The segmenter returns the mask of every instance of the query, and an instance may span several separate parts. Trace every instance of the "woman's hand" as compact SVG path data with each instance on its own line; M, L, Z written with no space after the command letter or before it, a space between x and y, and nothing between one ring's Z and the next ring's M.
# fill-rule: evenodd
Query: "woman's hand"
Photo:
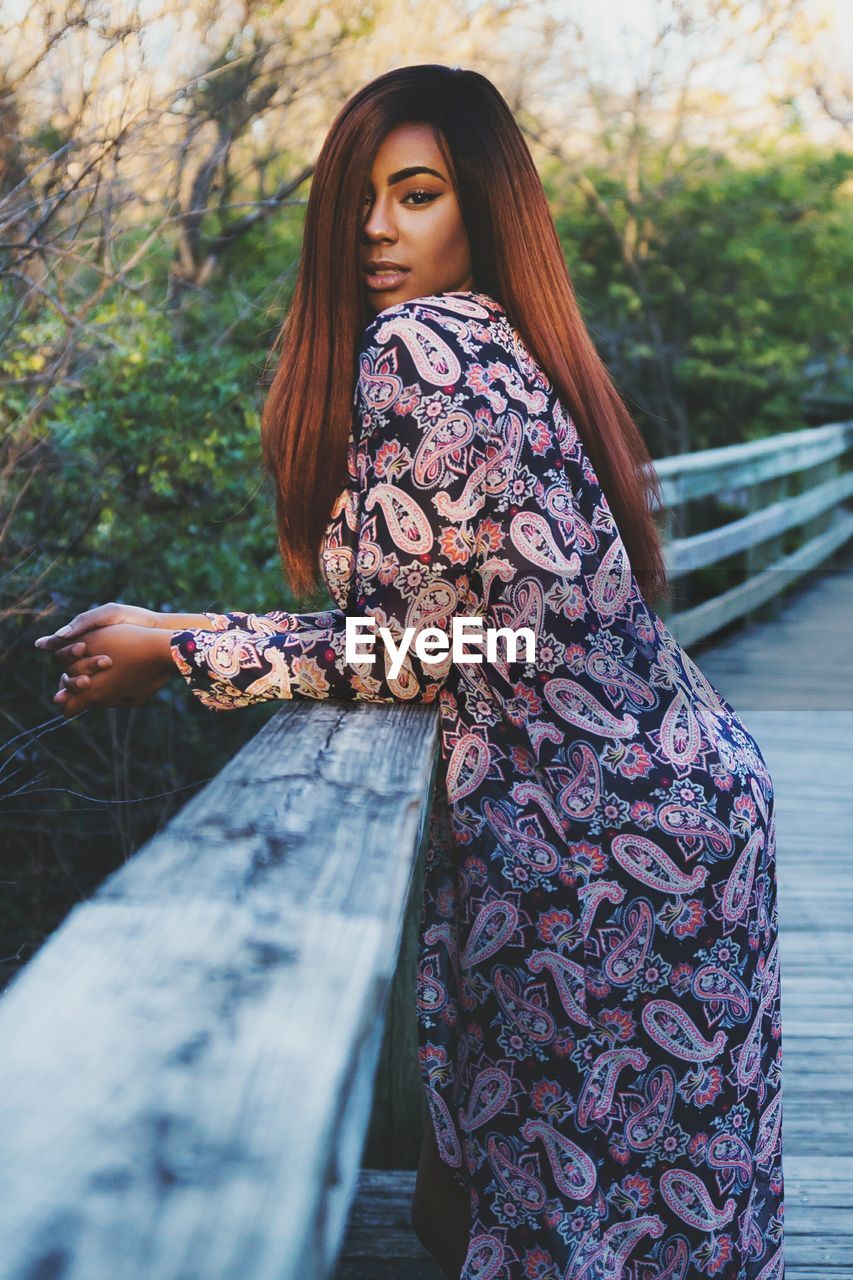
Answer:
M101 627L115 627L120 622L126 622L135 627L155 627L164 626L160 618L169 618L169 613L157 613L152 609L142 609L136 604L120 604L111 599L109 604L100 604L75 615L67 626L61 627L51 635L41 636L35 641L36 649L44 649L53 654L65 666L88 651L85 644L79 649L79 638L86 631L94 631ZM87 654L96 657L91 648Z
M99 642L104 629L113 625L124 624L173 632L189 628L210 629L210 620L203 614L181 614L158 612L146 608L115 602L110 602L87 610L77 615L65 626L53 633L37 638L34 643L35 647L52 653L59 664L69 671L74 667L76 676L85 673L90 675L111 665L111 659Z
M161 628L119 623L98 628L97 645L101 657L110 661L107 667L94 666L92 659L85 657L71 663L60 679L60 687L53 699L67 718L93 708L145 704L174 675L178 674L170 649L170 634Z

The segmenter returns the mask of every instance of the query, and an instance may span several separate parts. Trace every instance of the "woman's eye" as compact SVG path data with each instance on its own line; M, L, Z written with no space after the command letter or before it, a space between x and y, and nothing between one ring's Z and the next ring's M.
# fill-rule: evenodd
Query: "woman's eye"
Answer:
M407 192L403 202L407 201L411 199L414 203L415 207L421 207L429 203L438 198L441 193L422 190ZM365 194L362 198L362 204L365 205L372 203L372 198L369 194Z

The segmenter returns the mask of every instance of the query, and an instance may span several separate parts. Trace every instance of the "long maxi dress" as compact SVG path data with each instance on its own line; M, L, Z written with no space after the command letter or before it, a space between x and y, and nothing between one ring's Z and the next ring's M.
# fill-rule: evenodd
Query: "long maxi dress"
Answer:
M429 828L419 948L417 1005L421 1071L439 1152L470 1197L470 1238L460 1280L781 1280L784 1274L780 1007L773 783L760 750L744 725L642 597L610 509L570 415L498 301L479 290L444 291L388 307L373 318L362 335L348 455L349 483L334 506L320 558L336 609L307 614L207 613L212 627L172 633L172 655L193 694L215 711L281 698L440 702L441 756ZM484 627L533 628L537 641L535 662L499 647L493 661L421 663L413 649L396 679L377 629L373 665L345 661L345 619L373 617L399 639L404 627L447 626L451 616L480 618Z

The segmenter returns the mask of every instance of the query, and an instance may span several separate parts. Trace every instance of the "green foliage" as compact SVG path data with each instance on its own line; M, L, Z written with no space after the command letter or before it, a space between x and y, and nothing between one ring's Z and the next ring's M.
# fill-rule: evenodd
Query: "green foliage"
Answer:
M115 308L104 308L96 321L104 342L100 350L88 354L73 383L58 386L40 426L50 455L50 483L37 505L20 513L15 536L28 544L41 529L36 556L45 566L69 550L60 574L64 592L71 601L117 598L148 604L192 596L218 597L235 555L259 567L252 551L266 518L247 493L258 469L256 400L246 359L237 352L178 352L167 326L136 299L119 315Z
M632 210L640 231L638 248L625 261L619 244L627 225L627 201L618 183L606 173L587 174L612 215L613 231L578 187L564 188L556 174L550 176L559 232L586 321L613 376L624 391L656 457L675 450L667 428L683 413L690 450L731 443L801 427L815 365L835 367L839 416L853 411L850 383L849 302L844 283L853 272L853 156L802 144L795 152L756 154L748 165L723 156L698 152L677 174L642 193L639 209Z
M36 557L27 564L28 576L54 566L50 574L67 609L76 610L96 601L118 599L162 610L271 608L288 599L277 549L272 482L263 474L260 451L261 371L280 313L260 345L258 307L241 319L248 286L259 296L268 285L269 267L247 255L252 270L239 295L224 279L218 296L194 303L180 315L181 341L161 310L135 295L109 298L88 318L93 343L79 352L74 375L51 390L49 411L41 415L38 432L49 455L50 483L18 515L13 536L18 548L34 547ZM20 344L0 364L2 373L16 377L43 366L42 349L58 342L60 321L53 312L19 329ZM2 416L10 423L25 407L25 387L9 385L3 393ZM267 256L293 245L292 225L266 245ZM227 341L216 340L227 329Z

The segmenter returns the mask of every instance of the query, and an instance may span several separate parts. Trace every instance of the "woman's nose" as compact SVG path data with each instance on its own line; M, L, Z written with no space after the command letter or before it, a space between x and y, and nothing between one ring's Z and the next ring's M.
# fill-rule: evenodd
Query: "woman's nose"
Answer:
M381 206L376 206L369 211L364 223L363 230L366 237L370 240L378 239L387 240L396 240L396 230L388 213Z

